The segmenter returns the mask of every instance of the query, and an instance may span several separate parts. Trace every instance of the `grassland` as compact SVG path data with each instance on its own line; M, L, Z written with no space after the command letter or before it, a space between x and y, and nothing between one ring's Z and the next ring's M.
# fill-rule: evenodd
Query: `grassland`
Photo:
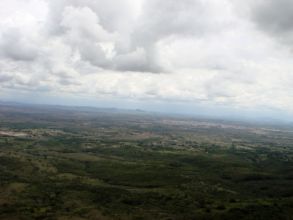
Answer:
M0 219L74 219L78 220L89 219L223 219L293 219L293 130L290 126L253 124L157 115L138 112L40 106L22 106L0 105Z

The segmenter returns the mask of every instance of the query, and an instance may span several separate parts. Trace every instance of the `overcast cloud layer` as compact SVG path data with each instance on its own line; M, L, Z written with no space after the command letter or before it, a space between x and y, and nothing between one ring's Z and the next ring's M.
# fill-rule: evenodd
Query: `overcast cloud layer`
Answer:
M265 108L293 112L293 0L258 0L254 1L226 0L100 0L0 0L0 98L18 93L31 94L38 94L44 97L54 95L59 97L78 96L85 96L97 101L107 99L156 101L167 102L180 102L210 105L222 105L233 108L247 108L254 109Z

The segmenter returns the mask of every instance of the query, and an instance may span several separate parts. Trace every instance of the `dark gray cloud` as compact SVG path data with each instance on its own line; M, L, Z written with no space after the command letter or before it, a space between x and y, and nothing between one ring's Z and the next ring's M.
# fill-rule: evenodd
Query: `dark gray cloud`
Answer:
M285 42L293 43L293 1L289 0L264 0L260 1L256 1L255 3L252 3L252 17L260 29Z

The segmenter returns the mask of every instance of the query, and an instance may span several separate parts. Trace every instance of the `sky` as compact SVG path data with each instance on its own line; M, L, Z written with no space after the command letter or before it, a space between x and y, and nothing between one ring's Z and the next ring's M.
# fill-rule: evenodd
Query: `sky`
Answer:
M148 110L197 114L220 114L240 116L244 114L287 117L293 115L293 0L287 0L122 0L0 0L0 100L50 104L85 105L104 107L140 108Z

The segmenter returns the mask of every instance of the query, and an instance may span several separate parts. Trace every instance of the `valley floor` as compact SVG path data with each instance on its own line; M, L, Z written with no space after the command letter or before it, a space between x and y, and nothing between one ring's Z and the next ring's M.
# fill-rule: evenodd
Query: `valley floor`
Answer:
M244 123L204 120L157 115L137 112L102 111L32 107L0 106L0 219L80 219L222 219L293 219L293 128L281 126L255 125Z

